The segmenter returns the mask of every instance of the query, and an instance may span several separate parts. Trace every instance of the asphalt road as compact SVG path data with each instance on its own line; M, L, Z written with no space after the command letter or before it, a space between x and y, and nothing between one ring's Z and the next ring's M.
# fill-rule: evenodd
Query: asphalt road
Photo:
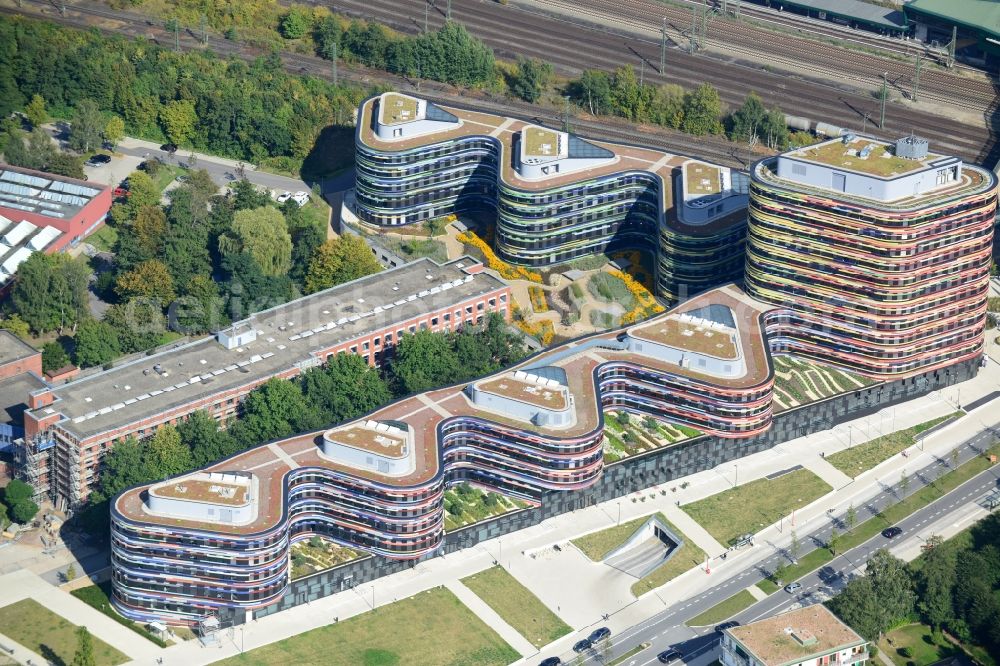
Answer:
M603 656L593 649L578 663L600 665L607 658L615 658L644 643L651 645L622 664L629 666L643 666L657 663L656 654L670 647L679 649L688 661L712 648L717 640L712 627L692 629L684 623L742 590L764 579L765 573L791 561L790 553L780 551L759 562L748 563L744 570L694 598L675 603L641 623L612 637L611 651ZM792 595L780 590L736 615L733 619L745 623L789 609L795 604L804 605L821 602L836 593L856 570L862 568L870 552L892 544L880 534L842 554L826 565L800 579L802 588ZM897 541L929 522L938 520L961 509L996 487L1000 474L996 468L985 471L898 523L904 533ZM863 505L856 507L858 525L904 497L910 496L950 470L949 461L939 459L911 474L906 493L896 484L883 484L881 492ZM832 515L823 527L809 534L800 535L801 557L826 543L832 529L844 532L844 514ZM991 430L986 429L964 442L958 447L960 464L970 460L991 445L996 437ZM574 663L575 654L569 651L561 656L564 662Z

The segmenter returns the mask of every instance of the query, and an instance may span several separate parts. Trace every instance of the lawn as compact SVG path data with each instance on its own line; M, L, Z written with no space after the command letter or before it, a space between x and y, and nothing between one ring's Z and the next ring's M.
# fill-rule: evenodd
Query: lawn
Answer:
M930 485L925 487L857 526L852 531L842 534L839 538L837 548L838 552L843 552L860 545L886 528L898 522L944 495L992 466L988 458L991 454L1000 456L1000 445L994 445L982 456L978 456L942 476ZM787 567L782 581L786 583L793 581L818 568L833 559L833 554L827 548L819 548L799 558L798 564ZM771 594L779 588L773 581L766 579L757 583L758 587L766 593Z
M571 632L571 628L566 624L547 607L531 592L499 565L465 578L461 581L509 624L537 648L541 647Z
M447 248L443 242L430 239L404 239L386 236L382 238L378 238L377 242L382 245L388 250L403 258L413 260L424 257L428 257L439 263L445 263L447 259Z
M832 490L831 486L808 470L799 469L773 479L759 479L681 507L723 545L732 545L741 535L757 532L781 518L821 497Z
M888 657L898 666L906 666L911 663L917 666L927 666L952 655L958 656L963 654L960 649L950 643L939 633L934 633L928 625L918 624L911 624L893 630L886 634L878 644L879 650ZM907 652L911 656L904 656Z
M756 600L754 596L746 590L741 591L686 622L688 626L694 627L715 625L724 621L754 604Z
M85 242L90 244L99 251L105 252L109 252L113 251L117 243L118 233L117 228L106 223L102 227L85 239Z
M517 660L521 657L491 629L470 611L448 590L438 587L338 623L318 628L219 662L221 666L253 664L263 666L278 664L324 664L328 666L394 666L398 664L448 664L454 666L501 666Z
M961 416L964 412L958 411L950 415L930 420L907 429L885 435L851 448L826 457L827 461L839 470L849 476L855 477L915 444L918 435L947 420Z
M705 552L678 529L660 512L654 515L685 542L669 560L649 574L631 585L631 593L637 597L668 582L688 570L704 562ZM571 540L587 557L596 562L600 562L612 551L623 543L652 516L649 515Z
M110 581L71 590L70 594L79 599L121 624L141 635L161 647L165 647L169 644L155 636L142 625L124 617L114 610L109 599L112 585Z
M77 639L75 633L77 626L47 609L32 599L24 599L0 609L0 626L4 635L28 649L38 653L48 661L61 666L72 663L77 647ZM96 637L92 637L94 658L97 666L111 666L129 661L127 656Z

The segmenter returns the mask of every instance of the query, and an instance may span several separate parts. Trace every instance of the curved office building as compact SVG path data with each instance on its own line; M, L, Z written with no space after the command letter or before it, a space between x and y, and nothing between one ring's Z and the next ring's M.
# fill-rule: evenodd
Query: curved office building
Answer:
M672 302L741 278L746 224L747 178L726 168L653 150L585 140L572 134L497 116L449 108L397 93L387 93L363 102L358 115L355 211L360 222L377 227L408 225L452 213L486 210L497 213L495 248L498 256L512 264L538 268L628 247L651 252L657 259L657 295Z
M752 174L749 234L745 281L748 294L781 308L769 317L768 331L773 351L784 352L838 366L875 378L893 379L932 371L982 354L998 182L994 173L962 163L959 159L929 153L926 141L910 137L891 144L849 135L758 162Z
M253 609L274 603L289 585L289 545L319 534L343 545L394 559L414 559L436 551L444 536L443 492L451 485L464 481L536 504L543 492L580 489L592 484L603 471L603 409L619 409L689 425L709 434L736 439L762 434L771 424L773 373L763 333L765 310L730 286L703 294L673 311L623 331L601 334L543 353L517 367L466 385L434 391L394 403L357 422L256 447L195 473L121 493L112 504L113 603L122 614L135 620L194 624L224 605Z

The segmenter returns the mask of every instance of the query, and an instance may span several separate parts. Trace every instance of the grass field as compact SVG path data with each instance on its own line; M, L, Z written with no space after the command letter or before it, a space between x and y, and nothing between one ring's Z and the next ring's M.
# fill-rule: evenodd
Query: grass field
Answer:
M918 435L943 422L948 419L956 418L964 414L961 410L949 415L930 420L907 429L888 434L851 448L826 457L827 461L839 470L851 477L855 477L915 444Z
M4 635L28 649L39 654L51 663L63 666L71 663L77 648L77 639L75 633L77 626L60 616L50 611L32 599L24 599L0 609L0 630ZM113 666L130 660L127 656L96 637L92 636L94 657L97 666Z
M851 531L840 535L838 543L838 553L860 545L880 532L934 501L992 466L988 459L989 455L1000 455L1000 444L990 447L985 456L978 456L946 474L900 502L888 507L879 514L858 525ZM784 582L791 582L818 568L833 559L834 555L827 548L819 548L799 558L798 564L787 567ZM769 594L780 588L773 581L765 579L756 584L760 589Z
M878 644L879 650L898 666L906 666L911 663L917 666L927 666L952 655L958 656L963 654L959 648L950 644L941 634L932 632L931 628L922 624L911 624L893 630L886 634ZM909 650L911 656L907 657L900 653L900 650Z
M479 597L519 633L535 646L539 648L571 632L571 628L566 624L547 607L531 592L500 566L499 565L462 579L463 583Z
M293 637L217 662L222 666L250 664L264 666L279 664L323 664L327 666L393 666L407 664L465 666L501 666L517 660L521 657L491 629L463 605L449 590L439 587L335 624L311 630Z
M722 544L731 546L742 534L755 533L775 522L781 517L808 504L832 490L831 486L808 470L800 469L770 480L759 479L681 507L686 512Z
M112 584L110 580L97 584L71 590L70 594L86 603L121 624L161 647L166 647L168 643L154 635L140 623L134 622L117 613L111 605L110 597Z
M722 622L752 605L756 601L755 597L746 590L741 591L716 605L697 616L689 620L686 624L693 627L700 626L711 626Z

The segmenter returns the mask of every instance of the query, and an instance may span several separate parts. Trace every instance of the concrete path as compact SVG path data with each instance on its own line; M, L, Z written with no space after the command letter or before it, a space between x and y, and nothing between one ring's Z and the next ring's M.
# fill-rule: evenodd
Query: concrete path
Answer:
M824 457L816 456L813 456L802 459L801 463L804 467L818 476L835 489L842 488L852 483L854 479L839 470L827 461Z
M679 507L674 504L667 504L661 509L667 517L686 537L690 539L710 557L714 558L727 551L727 547L718 542L713 536Z
M20 571L0 576L0 606L5 606L26 598L33 599L46 608L78 626L86 626L93 635L124 653L134 660L150 663L162 655L164 650L151 642L66 592L52 586L37 575L29 571ZM47 663L43 660L34 663Z
M769 595L762 590L756 585L750 585L744 589L749 592L753 597L759 601L766 599Z
M32 664L39 665L48 663L48 661L35 652L28 649L14 641L4 634L0 634L0 645L3 649L0 652L0 664L4 663L3 658L8 658L19 664ZM8 649L13 650L8 653Z
M512 627L486 603L460 581L455 580L448 582L445 586L471 611L496 632L512 647L524 657L536 654L539 650Z

